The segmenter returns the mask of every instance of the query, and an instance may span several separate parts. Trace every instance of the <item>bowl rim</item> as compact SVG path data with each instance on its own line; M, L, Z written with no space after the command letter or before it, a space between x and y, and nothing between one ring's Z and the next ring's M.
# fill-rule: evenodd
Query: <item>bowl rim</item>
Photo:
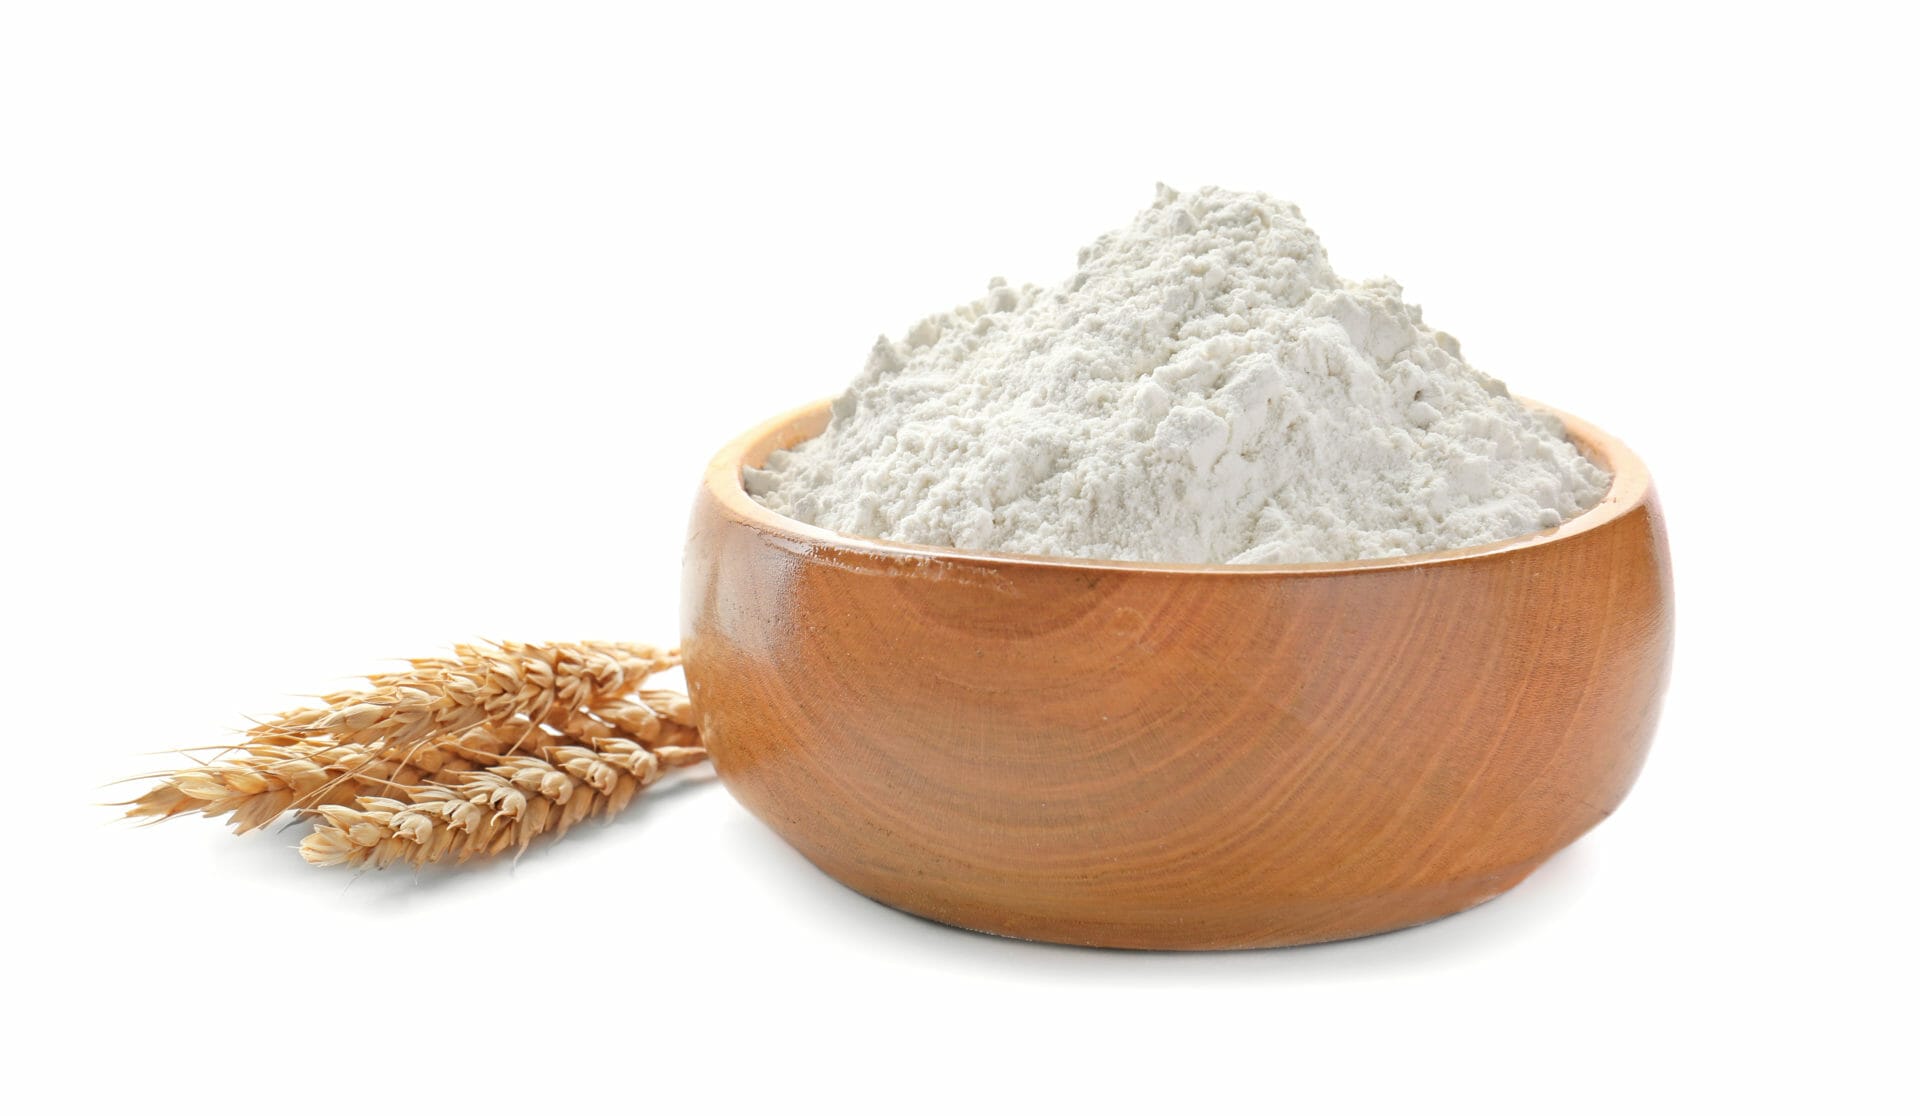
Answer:
M1517 395L1523 405L1558 419L1578 449L1613 475L1607 491L1595 505L1557 527L1476 546L1343 562L1264 564L1180 563L1046 556L958 549L847 535L790 518L755 501L745 489L744 467L760 467L771 452L797 444L824 431L833 399L817 400L761 422L727 443L711 460L702 485L726 515L787 548L816 558L824 552L898 561L1004 568L1050 568L1073 571L1224 576L1325 576L1421 568L1473 561L1561 542L1604 527L1647 503L1652 482L1644 463L1625 444L1582 418Z

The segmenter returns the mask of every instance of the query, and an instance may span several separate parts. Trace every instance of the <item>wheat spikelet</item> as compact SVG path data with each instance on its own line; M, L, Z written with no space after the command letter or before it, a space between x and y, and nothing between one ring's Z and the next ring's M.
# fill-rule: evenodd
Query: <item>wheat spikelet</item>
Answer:
M405 747L435 737L456 734L483 724L503 725L516 719L536 723L558 711L569 711L614 700L636 689L649 675L678 664L678 654L642 645L598 642L537 644L502 642L489 649L460 645L452 658L412 659L409 671L371 675L372 690L327 695L321 708L294 711L260 727L261 732L307 736L325 735L344 743Z
M457 646L452 657L411 660L411 671L371 675L372 690L323 694L320 706L282 715L252 728L239 758L226 764L192 768L166 776L162 784L130 804L129 816L162 818L195 811L212 815L231 814L242 833L286 811L308 812L319 805L345 803L385 782L409 785L414 768L430 774L440 769L439 749L448 736L476 727L502 728L517 721L523 734L542 716L569 717L594 704L616 701L637 688L650 674L678 664L678 653L645 645L612 643L534 644L503 642L487 647ZM329 758L323 780L279 751L290 746L302 753L324 752Z
M632 697L614 700L591 708L571 711L565 718L550 718L546 723L561 734L584 740L627 739L655 749L698 746L698 730L691 705L684 695L669 691L642 691Z
M196 811L210 817L226 817L239 834L266 825L286 812L307 813L321 805L348 803L361 794L378 792L385 787L417 783L428 777L470 768L475 764L447 749L414 749L406 761L383 757L361 746L283 736L256 736L235 747L226 758L167 774L159 785L127 803L127 816L162 819Z
M550 833L557 838L582 821L619 812L668 769L697 763L707 758L703 747L663 746L658 752L625 737L604 737L591 741L539 734L525 745L527 750L483 769L459 773L444 782L414 789L409 798L366 796L350 806L330 804L317 809L323 820L301 844L301 855L314 865L384 867L398 862L417 866L449 857L464 861L476 855L493 855L511 849L522 853L535 837Z
M350 801L355 795L377 790L384 780L401 773L395 764L373 760L362 748L283 737L256 738L241 746L239 755L165 775L162 783L128 803L128 816L161 819L195 811L211 817L225 816L241 834L266 824L288 810L326 802Z
M172 773L130 805L129 816L159 819L192 812L225 817L242 833L290 812L322 819L300 850L311 863L382 867L523 850L541 833L563 834L584 819L618 812L664 771L705 761L692 709L684 694L638 688L652 674L678 664L678 653L632 643L531 644L500 642L483 648L461 645L448 657L410 660L410 670L368 676L371 689L325 694L318 707L297 710L255 726L227 758Z

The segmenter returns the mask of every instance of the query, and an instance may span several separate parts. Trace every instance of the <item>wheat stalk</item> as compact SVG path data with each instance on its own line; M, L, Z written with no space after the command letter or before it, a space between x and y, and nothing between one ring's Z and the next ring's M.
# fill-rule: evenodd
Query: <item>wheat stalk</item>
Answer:
M615 814L665 770L705 760L689 701L678 692L637 689L652 674L678 664L678 653L642 645L607 643L531 644L502 642L482 647L460 645L450 657L411 660L409 670L368 676L371 689L323 694L318 707L296 710L256 725L227 758L166 774L160 784L130 803L129 816L161 819L193 812L227 817L241 833L286 814L318 815L322 821L300 850L311 863L384 866L522 850L541 833L561 834L585 818Z

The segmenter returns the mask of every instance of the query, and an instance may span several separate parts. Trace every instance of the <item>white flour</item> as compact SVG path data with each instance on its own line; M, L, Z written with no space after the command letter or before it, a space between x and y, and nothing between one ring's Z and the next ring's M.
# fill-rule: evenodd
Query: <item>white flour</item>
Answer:
M1295 207L1262 195L1208 188L1185 194L1161 186L1153 207L1081 251L1077 273L1048 289L989 283L986 298L915 324L902 341L879 340L863 373L836 403L827 431L747 473L747 490L766 507L840 533L984 551L1176 562L1251 563L1338 561L1477 545L1552 527L1599 501L1610 479L1567 441L1557 422L1525 410L1501 385L1462 362L1454 339L1429 329L1392 280L1342 281Z

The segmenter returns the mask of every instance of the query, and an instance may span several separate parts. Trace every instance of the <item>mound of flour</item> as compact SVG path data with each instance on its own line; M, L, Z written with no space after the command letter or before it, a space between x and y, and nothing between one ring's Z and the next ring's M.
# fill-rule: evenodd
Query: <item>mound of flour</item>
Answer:
M845 534L984 551L1174 562L1253 563L1339 561L1483 544L1552 527L1598 502L1610 479L1576 450L1555 420L1531 412L1462 360L1453 338L1428 328L1391 280L1343 281L1296 207L1259 194L1208 188L1185 194L1162 186L1152 207L1082 250L1076 273L1052 288L1012 287L995 278L983 299L917 323L900 341L881 339L822 434L746 473L748 492L770 509Z

